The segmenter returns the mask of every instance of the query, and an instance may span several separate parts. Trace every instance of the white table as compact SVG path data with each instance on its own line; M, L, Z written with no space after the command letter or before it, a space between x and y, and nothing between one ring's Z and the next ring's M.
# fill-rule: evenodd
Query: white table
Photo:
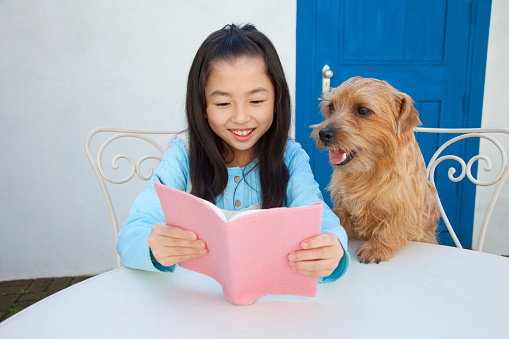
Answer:
M20 312L0 324L0 338L333 338L509 338L509 259L487 254L428 244L412 244L398 253L392 261L378 264L360 264L354 253L360 243L351 241L352 266L346 276L334 284L319 285L316 298L285 296L264 296L250 306L233 306L224 299L220 285L207 276L181 269L172 274L152 273L120 268L97 276L53 295Z

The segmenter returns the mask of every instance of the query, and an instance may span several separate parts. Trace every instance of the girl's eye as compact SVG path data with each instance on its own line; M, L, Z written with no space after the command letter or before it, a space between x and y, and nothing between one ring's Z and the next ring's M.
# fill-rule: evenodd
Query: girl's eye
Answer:
M221 107L225 107L229 105L229 103L218 103L214 105Z
M260 104L264 102L264 100L254 100L252 101L251 102L251 103L256 104Z
M372 113L374 112L369 109L364 107L358 107L356 112L359 116L364 117L366 117Z

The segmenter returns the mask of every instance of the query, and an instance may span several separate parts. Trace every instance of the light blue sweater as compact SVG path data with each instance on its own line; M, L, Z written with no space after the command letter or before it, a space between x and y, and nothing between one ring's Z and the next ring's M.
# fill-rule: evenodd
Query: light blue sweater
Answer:
M185 191L190 191L190 185L189 164L187 146L187 132L177 136L164 156L146 187L136 199L131 209L129 217L119 233L117 247L123 266L150 271L173 271L176 265L165 267L159 264L151 254L148 244L148 239L152 226L157 223L165 221L158 197L155 192L153 182L161 180L165 185ZM290 175L283 207L293 207L304 206L317 202L324 202L318 185L313 176L309 163L309 157L297 142L288 140L284 160ZM240 210L261 202L261 189L258 169L256 160L245 167L236 167L228 168L228 181L227 186L223 193L216 198L216 205L221 208L232 211ZM322 232L330 232L337 236L344 250L344 256L335 271L329 277L319 278L319 282L324 283L334 282L345 274L350 264L350 257L347 251L347 236L337 217L325 203L323 203Z

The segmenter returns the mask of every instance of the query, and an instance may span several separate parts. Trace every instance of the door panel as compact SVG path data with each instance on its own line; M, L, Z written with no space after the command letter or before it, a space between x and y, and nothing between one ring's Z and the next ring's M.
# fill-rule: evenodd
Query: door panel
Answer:
M332 170L326 153L317 151L311 139L309 126L322 120L318 107L321 88L321 69L328 64L335 74L331 79L331 87L336 87L352 76L370 77L387 81L397 89L408 94L414 99L424 127L479 127L480 121L481 111L469 112L470 101L464 99L476 94L482 100L482 87L477 87L478 93L472 93L472 70L479 72L480 67L472 68L473 50L477 45L487 50L487 27L484 40L479 40L477 32L480 24L489 25L489 11L481 11L488 19L479 20L478 6L491 6L490 1L464 0L321 0L310 1L297 0L297 60L296 137L310 156L313 170L327 203L331 206L329 194L325 189L329 181ZM472 207L475 200L475 188L473 184L463 182L458 184L448 181L446 173L450 165L437 169L439 179L437 185L444 200L444 207L456 226L459 239L467 247L471 246L473 211ZM439 137L418 135L418 140L427 162L442 141ZM456 146L453 151L468 160L468 155L477 153L478 145ZM442 237L442 243L450 243L445 233ZM440 231L446 230L442 224ZM479 117L472 119L476 113Z
M442 61L444 52L446 8L446 1L349 1L344 3L344 10L342 15L344 43L340 51L344 60L425 61Z

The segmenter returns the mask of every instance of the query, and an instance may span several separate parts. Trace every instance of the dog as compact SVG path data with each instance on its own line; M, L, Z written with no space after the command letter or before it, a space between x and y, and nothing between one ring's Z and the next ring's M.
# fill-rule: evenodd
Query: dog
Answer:
M385 81L374 79L355 77L346 81L330 92L323 95L320 107L325 120L319 124L311 126L313 130L311 134L319 150L329 149L329 161L334 168L329 185L334 211L339 218L349 237L353 237L363 241L357 252L360 262L369 263L388 261L402 248L412 241L437 244L436 229L440 215L438 205L435 199L435 189L427 179L423 157L414 135L413 128L421 124L418 113L410 96L397 90Z

